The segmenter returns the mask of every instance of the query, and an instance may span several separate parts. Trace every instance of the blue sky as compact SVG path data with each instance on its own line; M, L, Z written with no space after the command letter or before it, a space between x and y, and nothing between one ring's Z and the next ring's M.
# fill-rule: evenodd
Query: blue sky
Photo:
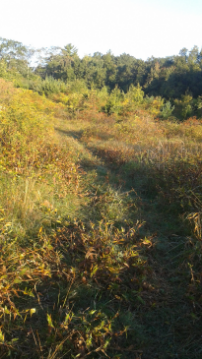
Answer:
M202 0L0 0L0 37L13 39L36 48L54 46L63 46L70 42L76 46L81 57L88 54L92 54L97 51L104 53L110 49L114 55L118 55L125 52L144 60L152 56L159 57L170 56L178 53L181 48L186 47L190 50L196 44L201 50L202 44Z

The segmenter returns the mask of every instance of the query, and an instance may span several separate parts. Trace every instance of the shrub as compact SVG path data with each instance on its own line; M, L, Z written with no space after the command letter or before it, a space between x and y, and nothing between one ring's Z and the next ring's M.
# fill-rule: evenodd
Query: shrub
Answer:
M165 119L169 118L172 114L173 110L174 112L175 106L172 107L170 101L167 101L163 107L161 111L161 116Z

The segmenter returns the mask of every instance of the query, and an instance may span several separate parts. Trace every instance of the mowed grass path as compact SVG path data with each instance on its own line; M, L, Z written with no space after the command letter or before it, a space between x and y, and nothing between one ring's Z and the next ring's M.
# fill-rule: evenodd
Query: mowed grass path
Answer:
M21 358L141 358L145 359L184 358L201 358L202 353L201 338L201 290L200 275L201 271L200 194L195 188L200 187L201 127L168 123L157 123L144 113L123 120L106 116L94 110L83 111L78 118L69 119L65 108L28 91L15 90L16 102L6 98L7 89L4 83L1 97L5 107L2 117L4 134L10 140L1 143L1 165L2 172L0 192L1 205L0 308L0 357ZM196 216L187 220L187 215L194 212ZM23 109L16 104L23 100ZM15 125L16 131L12 131L10 124Z

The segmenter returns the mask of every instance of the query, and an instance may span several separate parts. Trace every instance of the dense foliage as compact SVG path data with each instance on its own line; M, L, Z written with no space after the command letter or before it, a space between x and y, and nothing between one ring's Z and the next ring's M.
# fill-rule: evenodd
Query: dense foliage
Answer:
M55 47L49 49L33 50L18 42L0 38L0 77L18 78L17 85L32 89L41 93L47 94L68 91L65 85L76 80L82 81L88 89L94 88L100 90L106 87L109 93L117 87L126 94L132 85L136 87L139 85L147 96L161 97L168 101L163 111L163 116L167 117L172 114L172 108L176 117L180 119L186 119L192 116L202 116L202 53L196 45L189 51L185 47L176 55L164 58L149 58L145 61L136 58L127 54L122 54L118 56L114 56L110 51L104 55L98 52L90 56L85 56L81 59L78 55L77 49L70 43L63 48ZM23 76L23 80L19 78L19 74Z

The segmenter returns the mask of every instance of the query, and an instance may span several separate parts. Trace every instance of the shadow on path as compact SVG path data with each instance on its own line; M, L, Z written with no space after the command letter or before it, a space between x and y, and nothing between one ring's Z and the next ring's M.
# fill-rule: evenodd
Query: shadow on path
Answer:
M136 345L143 348L147 346L151 348L150 355L147 353L145 358L160 359L165 359L178 358L182 359L191 358L200 358L199 354L199 347L194 355L195 346L195 342L199 340L201 320L197 322L193 322L187 319L191 317L192 307L186 298L185 295L188 284L187 274L179 271L180 260L183 243L183 225L178 219L175 213L168 213L166 208L158 207L157 192L154 192L153 198L148 198L148 191L136 193L131 191L128 195L125 193L135 187L134 174L132 179L129 173L121 171L119 166L115 164L107 162L104 152L98 151L94 148L87 145L82 141L85 150L90 151L93 156L101 160L102 164L97 164L90 159L82 159L80 163L81 167L88 173L96 174L93 181L90 185L92 189L91 199L88 205L84 208L90 221L92 215L97 222L102 218L105 204L102 203L102 199L106 196L107 187L111 187L112 191L119 191L120 195L120 201L124 201L124 196L128 198L124 205L128 206L127 213L129 219L135 223L137 219L146 220L146 224L142 232L142 236L150 237L156 230L157 236L156 245L149 256L149 260L151 267L159 281L160 288L156 304L150 308L140 309L134 308L128 312L131 317L135 314L137 322L141 323L141 330L147 339L147 343L143 340L142 344L138 344L138 333L135 341ZM66 131L56 128L56 130L62 134L72 137L79 141L82 137L83 131ZM138 203L138 209L130 208L131 202ZM143 181L143 186L148 186L147 181ZM122 222L116 224L119 228L122 224ZM148 173L151 170L146 167ZM178 235L172 237L173 233ZM110 195L107 201L110 202ZM178 245L180 240L182 245Z

